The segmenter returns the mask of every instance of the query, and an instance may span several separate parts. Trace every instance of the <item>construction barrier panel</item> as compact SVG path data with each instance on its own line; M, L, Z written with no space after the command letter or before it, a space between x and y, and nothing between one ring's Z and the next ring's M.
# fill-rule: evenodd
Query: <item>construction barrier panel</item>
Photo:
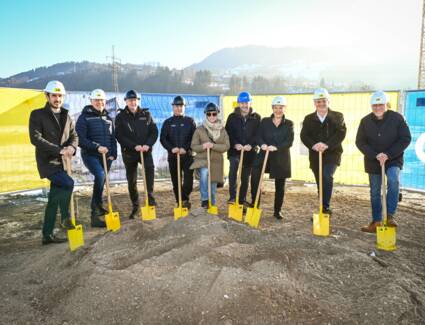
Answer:
M425 91L412 91L406 92L404 110L404 115L409 126L412 136L412 141L405 153L405 164L401 176L401 186L403 187L420 190L425 190Z
M371 92L358 92L354 93L337 93L331 94L330 108L336 111L343 113L347 127L347 134L343 144L343 152L341 165L335 174L335 182L340 184L361 185L368 184L368 176L364 171L363 156L355 145L355 140L357 131L361 118L371 112L370 100ZM294 141L291 151L292 179L310 182L314 182L314 176L309 167L308 150L303 144L300 139L300 134L303 120L305 116L315 111L312 94L280 94L285 96L288 102L285 114L286 118L294 122ZM269 117L272 113L272 99L279 94L269 95L253 96L253 100L252 105L255 111L263 117ZM225 96L223 100L224 114L227 117L233 110L236 105L237 96ZM388 92L392 108L397 109L399 92Z

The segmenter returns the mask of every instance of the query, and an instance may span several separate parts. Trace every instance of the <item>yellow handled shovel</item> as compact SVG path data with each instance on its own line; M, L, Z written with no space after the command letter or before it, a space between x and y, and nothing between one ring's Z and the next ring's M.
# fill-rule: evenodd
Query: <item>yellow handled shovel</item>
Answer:
M119 213L117 212L113 212L112 208L112 204L110 192L109 179L108 168L107 170L106 154L102 153L105 174L106 188L107 192L108 204L108 212L105 216L105 220L107 228L107 230L111 231L115 231L119 230L121 226L120 224L120 220Z
M210 148L207 148L207 152L208 172L208 208L207 212L214 215L218 215L218 208L216 205L212 205L212 201L211 184L211 171L210 152Z
M75 228L73 229L67 230L67 234L70 251L74 251L80 247L84 246L83 228L81 224L76 225L75 213L74 202L74 198L73 193L71 193L70 206L71 221ZM73 175L72 174L71 169L71 158L67 157L64 161L64 166L69 176Z
M266 168L269 155L269 151L267 148L266 152L261 172L257 191L254 203L254 205L252 208L248 208L246 214L245 218L245 222L249 225L254 228L258 228L258 227L262 212L262 209L258 208L258 204L261 191L262 191L263 177Z
M148 193L146 179L146 172L144 164L144 156L142 151L140 151L141 165L143 180L144 184L145 200L146 203L144 207L141 208L141 216L142 220L147 221L156 219L156 211L155 206L150 206L149 203Z
M323 165L322 161L323 159L321 150L319 153L319 214L313 214L313 234L317 236L329 236L330 230L330 214L323 214L323 182L322 178L323 170Z
M181 175L180 158L180 154L178 151L177 156L177 163L178 187L178 207L174 208L174 220L177 220L183 217L185 217L189 214L188 208L183 208L182 205L181 183Z
M242 221L243 219L243 205L239 203L239 198L241 182L241 177L243 165L244 149L241 150L239 165L238 167L237 184L236 199L234 203L228 205L228 217L237 221Z
M376 247L381 250L392 251L396 250L396 227L389 227L387 224L387 216L386 187L386 182L385 167L385 163L381 167L382 189L382 205L383 225L376 228L377 242Z

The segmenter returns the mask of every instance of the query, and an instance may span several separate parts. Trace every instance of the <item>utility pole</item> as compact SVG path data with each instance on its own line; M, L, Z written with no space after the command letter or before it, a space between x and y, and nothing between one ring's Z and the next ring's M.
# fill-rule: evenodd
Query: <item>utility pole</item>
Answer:
M107 56L107 59L111 59L112 77L112 83L113 91L116 93L120 92L119 91L118 80L118 76L119 64L121 64L121 60L115 56L115 47L113 44L112 49L112 56Z
M422 14L421 34L420 53L419 65L418 78L418 89L425 89L425 37L425 0L423 1Z

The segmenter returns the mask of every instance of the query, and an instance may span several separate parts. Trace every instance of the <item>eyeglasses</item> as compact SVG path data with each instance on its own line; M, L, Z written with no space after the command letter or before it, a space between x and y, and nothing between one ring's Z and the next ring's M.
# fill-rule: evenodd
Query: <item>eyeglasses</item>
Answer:
M210 117L211 116L217 116L217 112L207 112L206 115Z

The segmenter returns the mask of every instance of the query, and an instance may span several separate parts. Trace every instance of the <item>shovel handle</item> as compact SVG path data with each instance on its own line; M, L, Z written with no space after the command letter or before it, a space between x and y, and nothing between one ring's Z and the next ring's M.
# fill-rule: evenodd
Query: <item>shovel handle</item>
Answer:
M236 205L239 205L239 198L241 183L241 177L243 165L244 151L244 149L241 149L240 159L238 168L237 183L236 200Z
M263 179L263 175L264 175L268 159L269 153L270 152L267 148L266 153L264 159L259 182L256 195L254 204L254 208L257 208L260 195L260 194L262 190Z
M182 208L182 204L181 181L180 156L180 152L177 152L177 167L178 185L178 205L180 209Z
M103 163L105 175L106 191L107 191L108 205L109 212L112 213L112 205L110 192L109 177L107 166L106 155L105 153L102 153Z
M211 206L212 205L211 184L210 161L210 148L207 148L207 155L208 173L208 196L209 206Z
M382 210L383 224L386 225L387 223L387 211L386 192L386 180L385 167L385 163L381 165L381 170L382 188Z
M146 200L146 206L149 206L149 202L147 189L146 176L146 172L144 162L144 156L143 151L140 151L141 167L142 171L142 175L143 179L144 189Z
M76 221L75 220L75 214L74 201L73 192L71 193L70 204L71 223L75 226ZM68 175L71 177L72 175L71 159L68 157L62 157L65 170L66 170Z
M319 215L322 215L323 211L323 174L323 158L322 153L323 152L319 151Z

